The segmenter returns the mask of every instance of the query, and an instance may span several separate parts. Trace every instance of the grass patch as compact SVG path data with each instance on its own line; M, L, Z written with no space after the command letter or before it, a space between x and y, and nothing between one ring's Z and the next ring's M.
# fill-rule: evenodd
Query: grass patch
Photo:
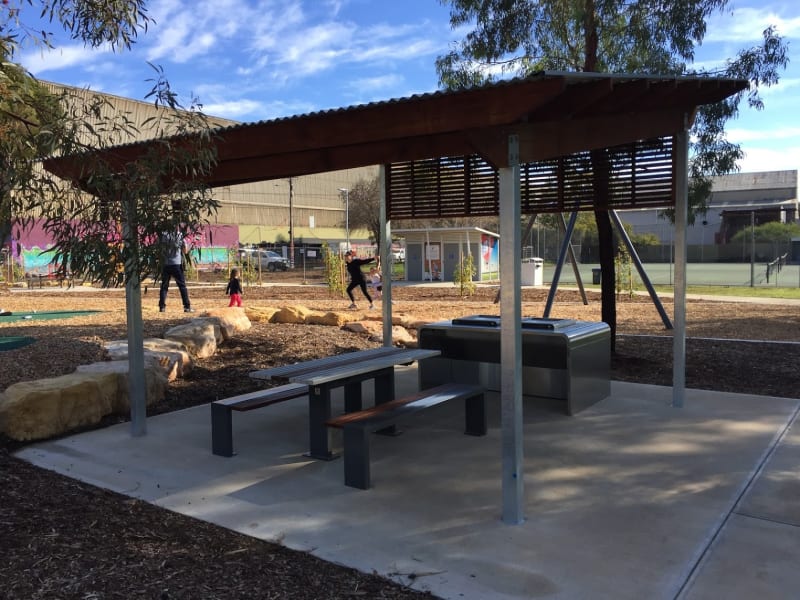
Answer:
M764 286L755 287L745 286L729 286L689 285L687 288L687 294L718 296L731 296L761 298L800 299L800 288L796 287L786 287ZM654 285L655 289L659 292L673 293L675 286L661 285Z

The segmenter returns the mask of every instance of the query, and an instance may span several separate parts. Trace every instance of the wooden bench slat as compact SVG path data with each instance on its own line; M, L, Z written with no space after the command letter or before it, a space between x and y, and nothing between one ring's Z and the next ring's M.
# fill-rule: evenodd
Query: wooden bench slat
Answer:
M433 388L429 388L408 396L377 405L372 408L343 415L325 422L328 426L341 428L343 432L345 485L361 489L368 489L370 485L370 444L369 439L372 431L384 428L407 415L452 400L464 399L465 433L469 435L482 436L487 432L484 388L470 384L447 383Z
M361 411L343 414L327 421L327 425L336 428L341 428L350 423L372 419L409 404L416 403L422 408L427 408L443 402L479 393L484 390L478 386L467 384L449 383L426 389L411 395L382 403Z
M291 383L280 386L223 399L211 402L212 450L213 454L223 456L233 456L232 410L245 411L266 406L308 394L308 385Z

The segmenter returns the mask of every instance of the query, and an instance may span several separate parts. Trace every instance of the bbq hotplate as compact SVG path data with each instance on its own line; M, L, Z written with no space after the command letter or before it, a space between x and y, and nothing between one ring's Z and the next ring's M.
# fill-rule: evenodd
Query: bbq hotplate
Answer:
M556 330L573 325L575 321L570 319L540 318L531 317L521 319L521 329L548 330ZM500 326L500 315L472 315L453 319L451 320L452 325L482 327L496 328Z

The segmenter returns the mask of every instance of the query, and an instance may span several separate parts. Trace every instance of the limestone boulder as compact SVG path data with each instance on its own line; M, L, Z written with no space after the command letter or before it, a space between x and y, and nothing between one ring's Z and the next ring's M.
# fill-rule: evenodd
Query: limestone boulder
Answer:
M251 322L270 322L274 316L280 309L276 307L268 307L248 306L244 307L245 313Z
M418 329L421 324L425 324L426 322L421 323L418 319L413 316L404 314L392 314L392 321L393 325L397 325L405 328L406 329Z
M306 316L306 324L312 324L341 327L347 323L353 321L357 318L355 315L338 312L315 312Z
M272 316L271 322L276 323L294 323L301 324L305 323L308 316L315 313L310 309L300 305L295 306L287 306L282 308Z
M161 368L168 380L172 381L180 377L184 377L192 368L192 358L185 345L181 342L159 338L147 338L143 341L145 361L155 361ZM128 360L128 345L127 340L115 340L106 342L104 346L109 357L113 360Z
M342 328L356 333L368 335L371 340L383 342L383 326L380 321L368 320L355 322L345 324ZM392 344L410 347L415 347L417 343L416 337L403 327L394 325L392 328Z
M76 373L95 375L111 374L117 378L117 390L115 395L112 399L112 412L119 413L127 413L130 409L129 382L129 360L117 360L98 362L80 366L76 369ZM145 384L144 388L146 405L149 406L164 399L168 383L167 377L155 358L149 359L145 358Z
M404 327L400 326L392 326L392 340L394 345L398 345L406 347L416 347L418 343L416 336Z
M216 319L219 326L224 340L234 337L237 333L249 330L253 326L245 311L242 307L224 307L222 308L212 309L206 312L207 318Z
M17 383L8 387L0 399L0 428L8 437L20 441L46 439L83 426L96 424L105 416L111 413L118 393L119 378L113 373L74 373L57 377Z
M190 322L176 326L170 329L164 334L164 338L182 343L187 349L193 358L206 358L212 356L216 351L218 343L222 338L219 325L211 319L197 319Z

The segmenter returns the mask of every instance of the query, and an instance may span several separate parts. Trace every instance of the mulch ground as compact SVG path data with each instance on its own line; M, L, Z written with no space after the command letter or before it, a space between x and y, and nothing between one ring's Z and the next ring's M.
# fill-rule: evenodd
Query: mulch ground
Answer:
M18 599L61 598L220 598L430 598L383 578L321 561L314 556L255 539L55 474L14 458L11 453L21 444L0 438L0 597ZM791 306L690 302L687 348L686 387L794 398L800 397L800 345L779 342L800 342L800 309ZM0 292L0 306L7 310L99 310L103 312L65 320L0 323L0 336L32 336L37 342L0 354L0 391L15 382L71 372L77 365L103 359L102 341L125 338L124 298L117 292L11 294ZM170 385L168 397L149 414L174 410L257 389L258 384L246 376L251 370L375 346L381 342L333 327L256 323L252 329L225 343L213 357L198 362L187 377ZM672 384L672 340L648 298L621 298L618 309L619 334L612 360L613 379L662 385ZM475 297L461 299L453 288L397 288L393 312L426 321L470 314L498 313L493 289L481 289ZM282 288L246 288L245 303L268 306L299 304L322 310L342 310L348 302L314 285ZM169 327L185 320L174 290L166 314L157 313L152 290L144 299L145 336L160 336ZM553 317L599 320L599 301L594 296L587 307L575 292L558 292ZM192 300L198 310L226 304L221 289L192 289ZM529 290L524 297L524 314L541 317L546 290ZM358 311L363 318L380 319L379 312ZM107 418L103 425L126 420L125 414Z

